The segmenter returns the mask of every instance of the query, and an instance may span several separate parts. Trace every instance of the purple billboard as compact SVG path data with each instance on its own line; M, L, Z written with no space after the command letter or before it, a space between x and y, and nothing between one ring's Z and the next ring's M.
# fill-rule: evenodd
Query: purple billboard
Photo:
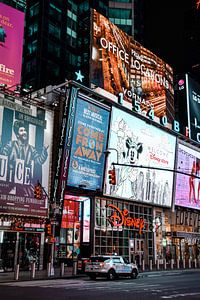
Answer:
M53 117L52 112L43 109L32 105L29 107L22 106L19 101L12 101L2 97L0 100L0 213L19 214L40 217L46 217L48 212L48 199L47 195L49 190L50 174L51 151L53 126ZM34 187L39 181L43 188L43 194L40 200L34 197Z
M183 144L179 143L178 148L177 169L180 173L177 174L176 182L176 186L175 205L189 208L200 209L200 154L199 149L187 146Z
M20 83L21 77L22 55L23 42L24 26L24 13L2 3L0 3L0 84L5 84L9 87L13 86Z

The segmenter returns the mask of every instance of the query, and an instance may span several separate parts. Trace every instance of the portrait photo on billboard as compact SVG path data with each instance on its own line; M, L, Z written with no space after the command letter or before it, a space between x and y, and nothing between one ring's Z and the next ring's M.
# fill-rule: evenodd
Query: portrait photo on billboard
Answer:
M150 108L154 110L155 116L160 117L166 115L171 123L174 116L174 108L173 71L171 67L160 58L129 36L106 18L93 9L93 29L91 45L92 52L91 53L90 76L91 84L101 88L117 96L120 94L120 104L122 100L124 106L131 107L136 100L140 105L140 112L145 114Z
M110 154L108 155L107 170L111 169L112 163L118 163L122 165L115 165L116 173L116 185L114 186L109 184L108 171L105 180L105 189L106 195L109 195L122 198L132 199L134 201L143 202L161 206L170 207L172 202L173 172L168 170L174 170L175 149L176 141L175 136L171 135L164 131L134 116L116 108L113 108L112 111L108 150L110 148ZM136 166L143 166L140 168Z
M176 178L176 188L175 201L175 205L185 207L187 208L200 209L200 150L192 146L186 145L182 143L178 143L178 147L177 164L176 169L182 173L177 173Z
M20 84L21 80L22 53L23 49L24 24L24 13L14 8L3 3L0 3L0 84L5 84L7 88L13 86L13 90L15 85Z
M0 133L0 212L23 214L35 216L47 216L47 196L43 191L40 199L36 199L34 193L34 189L38 182L39 182L48 195L49 188L51 153L53 117L52 112L34 106L26 107L19 104L19 100L15 102L3 99L0 108L0 121L1 119Z
M68 172L67 185L91 190L102 189L105 155L104 153L107 145L107 136L110 112L102 106L89 101L87 101L78 96L76 103L76 110L74 116L74 120L72 140L70 152L70 158Z

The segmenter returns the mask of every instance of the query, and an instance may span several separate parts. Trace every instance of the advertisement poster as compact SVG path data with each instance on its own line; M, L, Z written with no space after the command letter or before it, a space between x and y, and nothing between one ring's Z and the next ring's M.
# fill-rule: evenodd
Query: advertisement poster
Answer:
M107 136L109 117L109 112L105 109L90 102L84 100L79 97L78 96L76 106L76 111L74 117L74 122L72 142L70 154L70 159L68 173L67 185L71 186L80 187L87 189L94 190L102 188L102 181L104 169L104 165L105 157L104 151L106 150L107 142Z
M94 86L99 87L117 96L121 95L117 102L130 109L134 106L136 111L146 115L149 109L153 109L155 116L160 117L166 115L170 123L174 119L173 75L173 69L165 62L125 33L106 18L94 10L93 15L92 57L91 60L90 74L91 82ZM132 103L137 102L136 106Z
M53 128L53 117L52 112L34 106L26 107L21 105L18 100L15 102L2 98L0 101L0 212L28 215L38 217L47 216L47 198L44 191L41 201L34 198L34 186L39 182L48 195L49 189L50 173L51 151Z
M200 153L199 149L190 148L184 145L179 143L178 147L177 170L185 174L178 173L176 180L176 188L175 205L176 205L188 208L200 209Z
M174 168L175 150L176 138L160 129L151 125L144 121L116 108L113 108L112 113L112 118L108 149L111 148L110 153L108 156L108 169L110 169L113 162L121 164L115 166L116 170L116 186L110 185L108 175L106 176L105 191L106 195L110 195L116 197L131 199L135 201L147 203L166 207L170 207L172 202L173 172Z
M24 13L18 10L4 4L0 2L0 84L6 84L8 88L17 84L20 84L21 80L22 53L23 49L24 22Z
M190 138L195 141L199 143L200 143L200 84L194 80L187 74L186 75L187 91L188 111L188 123L190 131Z

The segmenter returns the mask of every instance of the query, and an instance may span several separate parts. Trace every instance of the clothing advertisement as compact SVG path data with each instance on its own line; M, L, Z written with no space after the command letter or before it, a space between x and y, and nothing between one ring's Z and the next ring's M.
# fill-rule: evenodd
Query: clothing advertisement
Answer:
M0 212L13 213L35 216L47 216L47 197L45 192L48 194L49 187L52 137L53 133L53 116L52 112L34 106L26 107L21 105L18 99L15 103L6 99L1 99L0 106L0 118L1 122L0 131ZM38 182L42 185L43 191L41 199L34 199L34 187Z
M0 3L0 84L5 84L9 87L18 84L20 84L21 80L22 52L23 50L24 21L24 13L7 5Z
M120 163L115 165L116 173L116 187L109 184L108 176L106 176L105 189L105 194L121 198L134 199L132 200L161 206L170 207L172 203L173 172L174 168L175 151L176 137L160 129L149 124L142 120L116 108L113 108L112 113L109 143L110 153L108 157L108 170L112 168L112 163Z
M178 149L178 154L177 169L180 173L177 174L176 185L176 189L175 204L183 207L196 209L200 209L200 153L199 149L195 148L190 148L180 143L179 142Z
M107 136L109 117L109 111L101 107L77 97L76 110L74 117L74 121L72 142L70 154L70 159L68 172L67 185L77 187L82 187L85 189L94 190L102 188L102 182L104 167L105 156L104 151L106 150L107 140Z

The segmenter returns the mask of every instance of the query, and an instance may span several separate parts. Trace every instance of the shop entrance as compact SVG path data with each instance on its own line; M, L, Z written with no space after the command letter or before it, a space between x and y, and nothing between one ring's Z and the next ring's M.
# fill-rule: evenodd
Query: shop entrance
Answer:
M0 264L1 270L6 271L13 271L15 265L19 264L20 269L25 270L29 269L32 262L36 262L36 268L39 268L41 263L41 234L39 233L12 232L10 231L1 231L0 248Z
M134 239L130 239L129 242L129 261L132 262L136 262L138 266L140 266L142 265L142 261L144 257L144 239L140 239L136 238Z

